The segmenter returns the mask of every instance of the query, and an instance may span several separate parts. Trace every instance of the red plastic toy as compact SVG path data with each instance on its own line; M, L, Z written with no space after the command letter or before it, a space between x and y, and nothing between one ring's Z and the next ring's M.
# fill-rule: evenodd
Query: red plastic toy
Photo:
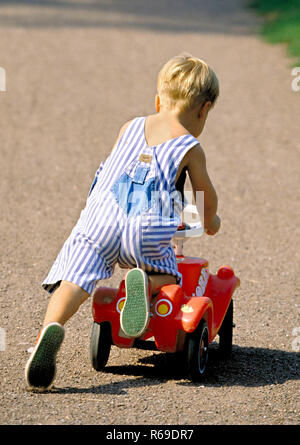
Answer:
M178 269L182 275L182 288L178 285L169 285L163 286L158 296L152 299L150 305L151 318L146 333L138 339L127 337L120 328L120 315L125 299L124 279L118 289L100 287L94 292L92 311L94 320L91 338L91 360L93 368L98 371L102 371L108 361L111 345L123 348L137 348L155 350L171 353L184 352L189 378L194 381L199 381L205 376L207 368L209 344L219 335L219 350L223 357L229 357L232 349L233 307L232 295L241 282L235 275L231 267L227 266L221 266L216 275L210 273L207 260L183 255L182 248L184 238L199 236L204 233L200 222L189 226L184 225L179 228L174 237L176 244L175 250L178 263ZM196 214L196 207L189 205L189 210Z

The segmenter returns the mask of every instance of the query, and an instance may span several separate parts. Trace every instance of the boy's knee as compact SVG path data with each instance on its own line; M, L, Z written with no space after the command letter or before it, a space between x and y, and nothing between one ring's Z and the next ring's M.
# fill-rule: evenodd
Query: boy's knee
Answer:
M83 300L88 298L90 294L76 284L68 281L61 281L61 283L59 287L60 291L62 291L70 293L78 298L83 299Z

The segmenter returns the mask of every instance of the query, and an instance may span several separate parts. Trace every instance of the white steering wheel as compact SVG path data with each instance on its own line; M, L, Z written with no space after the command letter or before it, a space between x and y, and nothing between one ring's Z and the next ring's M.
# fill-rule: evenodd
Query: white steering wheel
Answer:
M193 216L194 215L193 219L197 218L199 220L195 222L188 222L186 227L184 229L178 230L174 233L173 240L179 240L184 241L185 238L199 237L203 235L205 232L204 228L200 220L199 219L199 214L196 206L191 204L188 204L184 209L183 211L184 217L188 217L189 215Z

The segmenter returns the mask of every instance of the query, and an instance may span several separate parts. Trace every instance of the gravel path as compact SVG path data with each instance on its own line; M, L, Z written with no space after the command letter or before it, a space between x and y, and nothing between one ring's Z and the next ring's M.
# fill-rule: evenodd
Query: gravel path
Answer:
M105 0L0 1L0 65L6 70L7 92L0 92L1 214L0 327L6 331L6 349L0 351L0 424L52 424L139 425L233 424L299 424L297 350L299 346L299 152L300 148L299 111L300 94L291 90L291 69L283 46L268 46L257 37L259 19L245 9L243 0L172 0ZM165 367L165 353L113 348L105 373L96 373L91 367L89 359L89 342L91 327L91 301L87 301L66 327L66 338L58 358L58 371L54 389L44 395L25 391L24 367L28 357L27 352L40 328L49 296L39 287L63 242L77 220L97 166L109 152L121 125L131 117L152 112L157 71L166 60L185 50L203 58L215 68L221 84L221 96L208 121L200 141L207 153L208 167L219 194L222 229L215 238L204 237L186 246L187 253L208 258L213 272L222 264L231 264L241 280L241 286L235 295L235 322L233 356L227 365L220 362L212 350L210 372L203 384L192 384L179 371ZM109 285L116 286L121 276L118 269Z

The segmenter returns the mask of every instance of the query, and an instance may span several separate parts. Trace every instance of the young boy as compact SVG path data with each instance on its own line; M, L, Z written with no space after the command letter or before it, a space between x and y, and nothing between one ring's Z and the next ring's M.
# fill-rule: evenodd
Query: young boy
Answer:
M77 223L66 241L43 284L44 288L53 294L49 302L42 329L25 369L26 382L30 388L43 390L49 388L54 380L56 368L55 362L57 353L64 337L64 324L73 315L92 292L98 280L111 277L116 263L130 271L125 276L126 299L120 320L122 329L127 336L139 337L146 331L149 320L149 299L158 292L163 285L180 283L181 277L177 269L176 257L170 242L181 221L181 202L176 193L187 170L195 195L197 191L204 191L204 227L207 234L213 235L219 230L220 220L217 214L217 195L207 172L205 154L196 138L202 133L208 113L215 103L219 93L218 79L212 69L203 61L189 55L180 55L168 61L159 73L155 100L156 114L135 118L123 126L111 153L97 172L84 208Z

